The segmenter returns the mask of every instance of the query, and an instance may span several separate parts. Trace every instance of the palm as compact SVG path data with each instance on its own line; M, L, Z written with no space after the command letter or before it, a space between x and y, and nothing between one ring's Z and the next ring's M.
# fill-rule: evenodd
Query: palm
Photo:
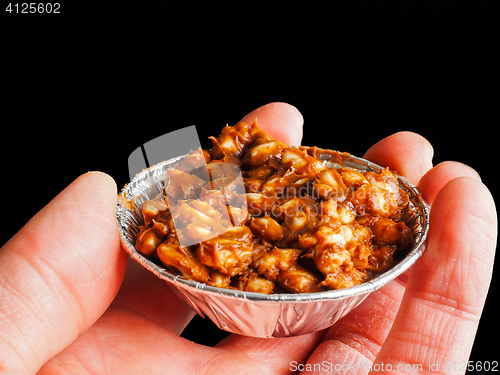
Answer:
M419 186L425 197L433 206L427 250L410 271L369 296L360 306L328 330L287 339L260 339L231 335L213 348L192 343L178 336L193 317L193 313L178 300L165 283L131 261L122 284L126 256L119 248L114 222L114 203L109 178L99 175L91 175L93 186L107 185L106 192L96 193L100 202L108 202L100 209L105 223L89 224L89 230L94 229L94 250L81 246L103 260L93 267L93 277L72 273L72 282L60 274L68 271L66 267L53 267L55 275L45 273L50 277L63 281L68 290L62 293L59 303L72 300L62 312L75 314L75 319L62 319L72 329L44 328L37 328L50 344L46 352L37 353L31 362L25 359L30 355L29 345L15 349L19 361L6 362L14 368L25 368L27 373L35 372L46 361L40 373L213 373L278 374L306 370L367 373L371 364L390 364L394 370L420 364L425 371L429 363L463 360L468 358L490 280L496 237L496 221L494 205L488 191L479 181L474 171L459 163L445 163L431 170L431 147L420 137L411 133L399 133L380 142L369 150L365 157L397 170ZM247 116L251 121L257 114L261 125L281 140L294 144L301 140L301 119L295 109L284 105L269 105ZM0 266L7 264L1 260L7 257L13 258L33 235L41 221L54 216L41 211L1 252ZM11 350L14 344L4 339L0 349ZM1 299L0 312L4 312L9 301L8 296ZM9 330L8 322L0 320L0 334ZM17 276L12 272L5 272L2 281ZM284 124L292 124L292 129L284 135ZM40 255L54 260L47 250ZM33 246L43 246L44 242L34 241ZM59 202L69 193L63 194L54 201ZM74 189L82 189L82 179ZM460 342L455 339L460 332Z

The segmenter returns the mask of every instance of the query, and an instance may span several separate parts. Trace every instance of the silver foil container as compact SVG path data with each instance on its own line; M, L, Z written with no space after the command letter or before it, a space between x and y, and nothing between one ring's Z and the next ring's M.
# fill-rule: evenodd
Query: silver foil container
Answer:
M398 176L400 186L409 196L410 202L403 216L403 220L413 233L413 243L395 255L395 263L393 267L371 280L351 288L304 294L264 294L219 288L172 274L164 268L141 255L134 246L143 219L140 206L143 202L153 199L162 193L166 177L166 170L184 157L178 157L158 164L141 172L126 186L118 197L117 210L117 218L121 244L131 258L162 279L172 288L180 299L202 317L209 317L220 329L243 335L263 338L297 336L328 328L360 304L368 295L402 274L420 257L425 249L424 243L429 225L429 208L415 187L403 177ZM319 156L328 167L347 167L359 170L379 172L384 168L367 160L344 153L335 162L331 154L325 153Z

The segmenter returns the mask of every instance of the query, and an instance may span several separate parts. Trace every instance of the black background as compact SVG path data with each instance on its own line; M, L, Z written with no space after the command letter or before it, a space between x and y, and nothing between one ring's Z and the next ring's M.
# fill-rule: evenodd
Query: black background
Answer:
M498 114L496 61L492 1L363 1L306 10L300 5L275 8L257 4L236 6L194 5L183 7L171 2L84 4L61 3L61 15L10 14L1 9L2 100L0 104L1 149L2 225L0 245L9 239L31 217L80 174L95 169L111 174L120 189L128 180L127 158L136 147L164 133L190 125L196 125L201 139L217 133L226 124L234 124L250 111L268 102L281 101L295 105L304 115L304 144L342 150L360 156L375 142L397 131L414 131L426 137L434 146L434 163L455 160L472 165L495 196ZM484 346L492 334L498 335L498 324L494 322L493 295L498 294L498 278L495 274L479 329L471 360L499 360ZM225 335L208 320L196 317L183 335L196 342L212 345Z

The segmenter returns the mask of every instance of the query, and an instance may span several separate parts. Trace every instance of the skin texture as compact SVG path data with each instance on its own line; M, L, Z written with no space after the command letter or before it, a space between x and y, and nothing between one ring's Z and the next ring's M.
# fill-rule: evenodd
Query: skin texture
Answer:
M426 252L408 272L369 296L361 305L328 330L287 339L261 339L231 335L213 348L201 346L178 336L194 315L160 280L127 258L119 243L115 219L116 185L110 177L100 172L93 172L80 176L25 225L0 251L0 373L17 374L136 374L140 373L205 374L289 374L295 369L289 363L317 365L325 361L337 364L362 362L388 365L423 364L423 373L428 370L427 363L467 361L490 283L497 235L496 209L491 195L474 170L462 163L448 162L432 167L432 145L415 133L400 132L383 139L368 150L364 157L396 170L417 185L432 207ZM258 116L259 125L277 138L289 144L301 144L303 118L296 108L284 103L271 103L254 111L242 119L249 124ZM363 366L354 370L346 368L345 373L367 373L369 369ZM62 233L56 237L45 233Z

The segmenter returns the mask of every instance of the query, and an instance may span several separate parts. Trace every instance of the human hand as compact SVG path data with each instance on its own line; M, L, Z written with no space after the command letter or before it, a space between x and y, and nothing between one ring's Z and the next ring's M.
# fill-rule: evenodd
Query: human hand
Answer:
M303 369L327 373L325 364L339 364L346 373L367 373L370 363L391 365L394 372L400 366L421 364L426 371L428 364L467 361L490 282L496 241L496 213L491 195L472 169L460 163L448 162L432 168L432 148L428 142L414 133L397 133L381 141L367 151L365 157L399 172L417 185L432 208L426 251L410 271L373 293L358 307L328 330L297 337L280 339L262 339L231 335L214 348L201 346L178 337L194 315L163 282L134 262L127 263L127 256L120 246L116 224L116 185L109 176L96 172L80 176L34 217L0 250L0 372L8 374L105 373L134 374L151 373L196 374L227 373L284 374ZM302 136L302 117L295 108L285 104L272 103L249 114L242 120L249 123L258 116L260 126L277 138L289 144L299 144Z

